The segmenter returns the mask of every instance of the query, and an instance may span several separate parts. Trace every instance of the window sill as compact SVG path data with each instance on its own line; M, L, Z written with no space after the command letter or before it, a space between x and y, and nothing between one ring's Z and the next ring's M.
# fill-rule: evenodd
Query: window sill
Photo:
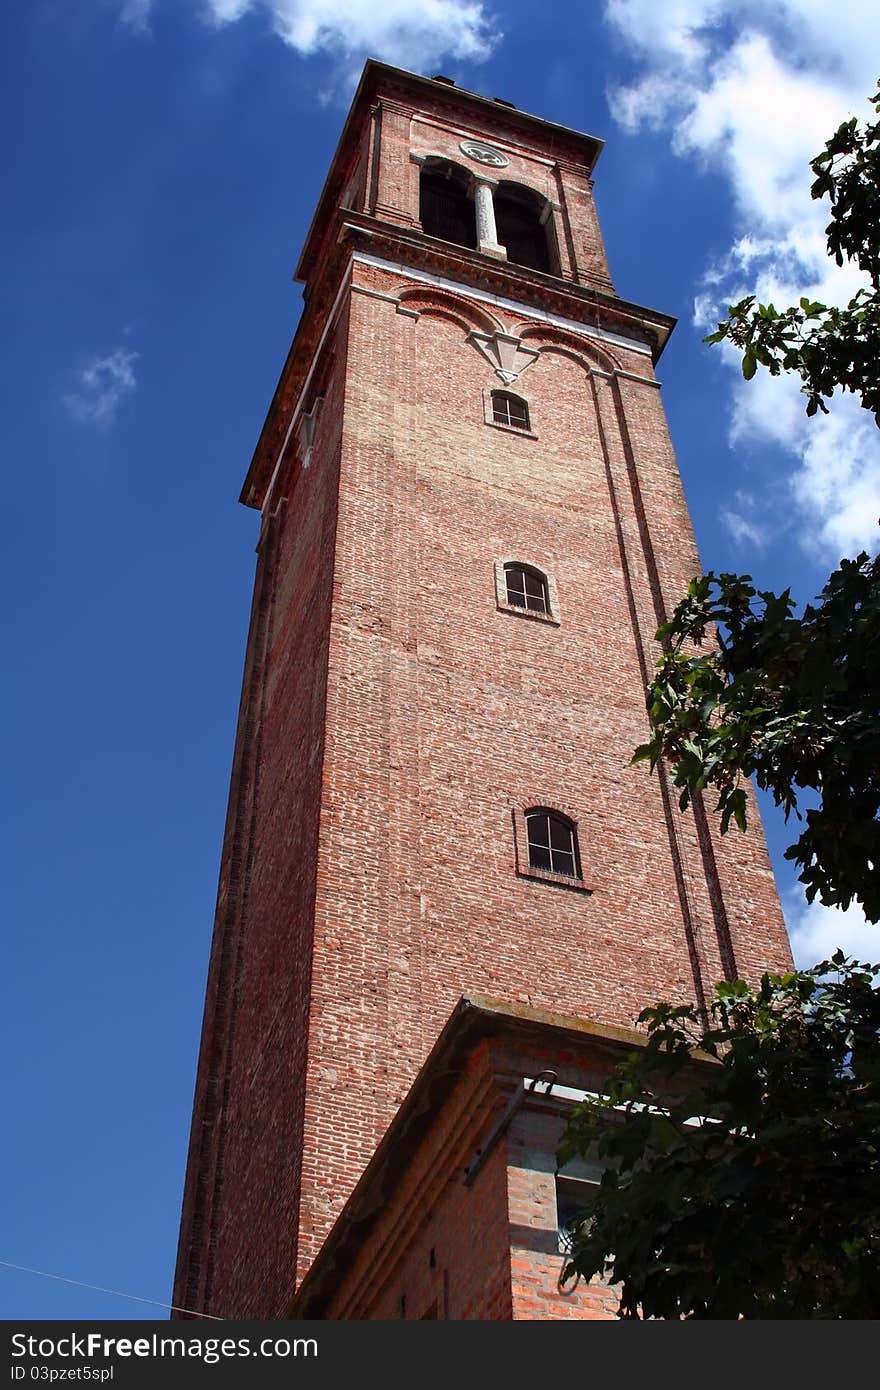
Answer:
M496 606L498 611L511 614L519 617L548 624L557 628L561 625L560 620L551 613L536 611L498 600Z
M594 885L584 879L540 869L530 866L517 868L518 876L543 882L590 894L594 891Z
M522 438L537 440L539 435L533 430L505 424L501 422L490 419L485 419L484 423L491 427Z

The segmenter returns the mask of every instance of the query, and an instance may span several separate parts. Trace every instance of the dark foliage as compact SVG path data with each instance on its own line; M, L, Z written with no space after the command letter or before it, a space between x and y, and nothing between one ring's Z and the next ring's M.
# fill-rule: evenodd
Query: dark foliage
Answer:
M618 1067L607 1099L586 1102L574 1112L560 1155L563 1163L576 1154L595 1153L608 1164L590 1206L572 1226L573 1249L563 1277L603 1275L620 1286L620 1317L676 1318L875 1318L880 1311L880 967L859 965L838 954L831 963L781 977L765 977L754 993L742 981L717 985L708 1028L692 1006L657 1005L640 1016L647 1027L647 1046Z

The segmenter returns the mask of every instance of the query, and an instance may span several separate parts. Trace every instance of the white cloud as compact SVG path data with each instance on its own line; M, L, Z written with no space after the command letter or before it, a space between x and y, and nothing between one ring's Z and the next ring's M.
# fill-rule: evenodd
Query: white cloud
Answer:
M762 301L784 306L805 294L825 302L843 302L854 292L859 276L850 266L839 271L826 254L824 231L829 207L811 200L809 161L840 122L853 114L870 117L866 99L876 80L876 54L880 45L880 9L874 0L852 0L832 8L822 0L680 0L606 0L606 17L640 65L635 81L609 95L615 117L631 131L643 125L670 131L675 151L727 175L737 231L726 256L705 268L694 317L704 331L725 316L726 305L755 290ZM832 563L840 554L877 543L876 517L880 511L880 435L853 397L841 396L832 404L832 417L807 420L798 382L759 374L746 386L739 373L739 356L729 351L725 359L731 371L731 441L757 440L777 445L791 456L791 496L800 515L805 543L818 559Z
M731 381L731 418L729 434L732 445L771 444L784 450L796 464L780 490L779 479L767 479L760 531L764 541L793 527L800 548L818 562L833 564L843 556L876 549L880 540L880 434L872 418L850 393L837 398L829 415L807 418L799 381L792 377L773 378L761 371L749 383L742 379L738 355L729 350L735 372ZM754 512L761 505L753 499Z
M105 427L111 425L124 401L133 394L137 384L134 367L138 354L128 349L118 348L105 357L96 357L77 372L75 389L62 397L63 401L74 418L80 422Z
M445 60L480 63L489 57L503 36L482 0L192 0L201 14L217 27L233 23L250 13L265 15L273 32L304 58L322 54L331 60L330 94L348 94L355 84L365 59L371 56L394 65L420 72L430 72ZM146 29L154 0L121 0L121 21L140 31Z
M845 910L826 907L815 901L811 904L806 903L797 890L790 897L785 909L785 914L796 965L800 968L808 968L824 959L830 958L839 947L846 954L862 961L880 962L880 924L868 923L859 907L855 903Z
M764 32L783 48L793 69L808 68L854 86L862 97L877 74L874 70L876 49L871 43L877 32L876 7L868 0L847 0L846 4L831 8L825 0L778 0L771 6L764 0L665 0L661 6L654 0L606 0L606 18L639 58L649 58L654 69L676 76L680 85L705 74L707 65L719 55L732 47L743 33Z
M217 23L232 22L236 20L253 7L253 0L206 0L206 10Z
M756 504L754 498L742 492L736 492L734 500L737 507L722 507L719 513L720 519L737 544L761 548L766 544L767 536L765 527L756 521L754 515Z
M872 551L878 547L880 506L880 443L876 425L849 395L830 414L814 422L812 430L801 422L798 444L801 466L792 478L793 494L802 511L817 518L820 524L815 543L822 554L836 558L864 549Z
M145 32L148 27L148 23L152 6L152 0L123 0L120 12L120 22L139 32Z
M348 82L357 74L365 57L374 56L393 64L424 72L446 58L477 63L488 58L500 37L480 0L362 0L205 0L207 14L217 25L234 22L250 11L265 11L275 33L302 56L325 54L335 60L336 71Z

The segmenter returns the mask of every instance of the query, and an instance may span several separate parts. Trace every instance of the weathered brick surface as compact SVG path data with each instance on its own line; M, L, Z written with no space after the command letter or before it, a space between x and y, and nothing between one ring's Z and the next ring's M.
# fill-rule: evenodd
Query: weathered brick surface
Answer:
M400 242L324 240L299 340L309 355L289 361L264 436L282 440L318 351L304 406L323 392L308 469L295 430L268 499L228 826L183 1221L176 1302L234 1316L279 1316L388 1125L457 997L472 990L620 1024L657 996L697 998L722 974L785 965L789 953L760 829L721 841L711 817L679 814L662 781L626 764L645 733L643 681L655 658L653 631L699 564L649 355L590 333L598 317L611 333L647 338L630 306L587 309L574 283L565 318L584 318L583 332L548 323L549 294L536 277L449 260L452 290L434 285L412 238L414 147L424 134L397 96L378 140L365 123L352 137L351 170L378 157L383 178L363 178L364 198L377 189L400 213ZM517 876L512 810L535 804L557 806L576 818L590 894ZM512 331L539 354L515 386L528 396L535 439L485 424L483 394L502 384L468 333ZM553 572L563 621L557 628L496 609L493 563L513 555ZM583 220L556 211L573 267L591 235L589 180L567 165L562 172ZM318 349L332 297L350 271L331 329ZM588 249L594 269L605 262L595 235ZM270 453L251 476L267 487ZM472 133L492 135L482 114Z
M567 1256L560 1250L556 1199L555 1156L565 1122L558 1116L522 1109L510 1129L506 1146L512 1281L512 1317L517 1320L614 1319L619 1299L614 1289L597 1280L588 1284L579 1279L561 1282Z
M372 1161L367 1179L372 1184L352 1214L358 1232L354 1259L335 1228L290 1311L294 1318L386 1320L404 1318L527 1320L607 1319L615 1317L618 1300L615 1290L599 1282L569 1281L560 1288L565 1257L559 1247L554 1160L567 1113L564 1103L523 1091L522 1081L550 1067L564 1086L601 1087L611 1061L608 1049L589 1057L589 1044L572 1049L556 1040L552 1046L523 1048L513 1040L497 1036L475 1047L449 1094L433 1109L422 1141L413 1145L406 1125L395 1134L395 1145L406 1154L401 1176L394 1182L382 1171L389 1154ZM436 1085L428 1067L415 1088ZM468 1183L466 1176L482 1152L482 1162Z
M258 554L256 592L223 858L185 1196L175 1301L182 1306L235 1317L280 1311L289 1292L296 1242L318 828L324 736L329 612L331 607L337 500L334 478L338 469L347 322L343 316L323 358L324 421L310 467L298 477L292 501L265 524Z
M474 1137L488 1131L502 1101L486 1045L469 1062L449 1103L440 1110L426 1138L350 1267L346 1268L325 1317L332 1319L486 1319L509 1320L512 1316L512 1286L510 1261L506 1153L503 1145L497 1147L472 1186L464 1186L463 1173L473 1158Z

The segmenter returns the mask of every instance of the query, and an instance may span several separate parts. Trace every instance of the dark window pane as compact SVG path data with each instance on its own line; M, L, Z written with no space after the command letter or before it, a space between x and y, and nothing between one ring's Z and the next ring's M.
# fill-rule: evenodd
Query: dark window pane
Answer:
M548 612L546 585L543 577L525 572L524 577L525 590L527 598L527 606L531 611L542 612Z
M544 577L516 565L512 565L505 568L505 578L508 602L515 606L525 608L532 612L549 613L549 606L546 582Z
M508 567L505 572L508 602L517 606L526 607L525 579L523 571L518 567Z
M573 826L564 818L545 811L536 811L527 814L529 865L533 868L552 872L575 879L580 879L581 875L577 851L576 836Z
M529 843L529 861L530 867L541 869L551 871L551 858L549 849L543 846Z
M554 849L570 852L572 847L572 832L570 826L559 818L550 817L550 842Z
M527 817L527 825L529 842L549 846L549 830L548 817L544 812Z
M522 429L529 429L529 416L527 404L518 398L504 392L492 392L492 401L493 421Z

